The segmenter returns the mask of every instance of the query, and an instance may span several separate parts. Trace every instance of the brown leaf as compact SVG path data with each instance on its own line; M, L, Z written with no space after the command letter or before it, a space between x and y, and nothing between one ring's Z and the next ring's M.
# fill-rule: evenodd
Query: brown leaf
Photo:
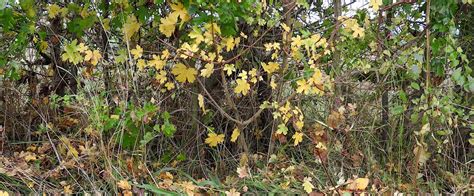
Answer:
M339 127L344 120L344 116L337 111L332 111L330 115L328 116L327 121L327 125L333 129L335 129Z

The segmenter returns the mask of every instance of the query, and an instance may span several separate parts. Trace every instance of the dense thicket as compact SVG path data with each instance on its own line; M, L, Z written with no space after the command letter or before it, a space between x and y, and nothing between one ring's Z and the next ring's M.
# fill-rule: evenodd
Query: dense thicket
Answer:
M470 0L378 0L362 1L284 0L280 1L230 0L190 1L136 0L68 1L0 1L0 189L13 192L39 192L58 193L115 191L127 195L148 191L163 194L219 193L229 195L266 192L299 194L416 191L463 193L471 189L474 136L473 98L474 84L472 69L474 8Z

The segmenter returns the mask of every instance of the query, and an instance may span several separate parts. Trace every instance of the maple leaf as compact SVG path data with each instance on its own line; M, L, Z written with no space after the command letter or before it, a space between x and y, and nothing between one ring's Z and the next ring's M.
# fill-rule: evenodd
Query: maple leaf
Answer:
M250 85L246 80L242 79L237 79L236 82L237 84L234 90L235 93L241 93L245 96L249 91L250 89Z
M119 55L115 56L115 63L119 64L121 63L125 63L128 58L127 55L127 50L123 49L119 49L121 50L118 50L117 54Z
M363 37L365 35L364 30L364 29L358 26L353 28L352 27L353 33L353 37L355 38L359 37Z
M209 78L212 74L214 71L214 64L210 63L207 63L205 66L205 68L201 70L201 74L200 75L206 78Z
M145 60L143 59L139 59L137 62L137 66L139 70L139 71L143 71L147 64Z
M295 37L290 38L292 39L291 45L294 47L295 47L299 48L303 43L303 41L299 35L298 35Z
M278 63L274 62L270 62L266 63L262 62L261 64L263 68L268 74L272 74L274 72L279 69L279 67Z
M276 134L281 134L286 135L288 131L288 129L285 124L279 124L278 127Z
M167 63L158 56L156 55L152 55L153 59L149 61L149 64L155 67L156 70L160 70L163 69L166 64Z
M235 142L239 136L240 134L240 130L237 128L235 128L232 133L231 138L231 142Z
M193 56L193 54L197 52L199 49L197 44L189 45L188 43L184 43L178 51L180 51L183 53L179 56L185 59L189 57L189 56Z
M185 65L181 63L179 63L175 65L176 66L172 69L172 73L176 76L176 80L182 83L185 83L187 80L189 83L193 83L197 74L197 72L195 68L189 68Z
M50 5L46 8L48 12L48 17L50 18L54 18L60 13L61 9L58 5L54 4L52 4Z
M238 167L237 169L238 177L241 178L245 178L249 176L247 168L244 166L242 167Z
M305 177L304 180L303 184L303 188L307 193L311 193L314 187L311 183L312 179L311 177Z
M171 37L171 36L175 30L175 28L177 21L177 17L174 17L170 15L170 16L165 17L160 19L161 24L159 26L159 31L165 35L167 37Z
M131 186L127 180L119 180L121 181L117 182L117 186L123 190L131 190Z
M140 27L140 23L138 23L136 18L134 17L136 16L130 15L132 16L128 16L125 24L123 24L122 32L124 33L124 37L125 41L129 41L132 36L137 32L138 32Z
M215 133L209 133L207 138L205 139L205 143L209 145L210 147L214 147L218 145L218 144L223 142L224 140L224 136L225 138L224 134L219 134L219 135Z
M190 38L194 39L195 43L196 44L200 44L203 40L204 42L204 36L203 38L202 31L197 27L193 27L193 30L188 34Z
M238 191L234 188L230 189L229 191L225 191L226 196L240 196L240 192L236 192Z
M64 52L61 56L63 61L68 61L74 64L75 65L83 61L83 57L81 56L79 51L79 47L77 44L77 40L73 40L72 42L66 45L64 49L65 53Z
M170 82L167 82L165 85L165 88L166 86L167 90L171 90L175 88L175 87L174 83Z
M298 87L296 91L298 92L296 93L299 93L308 94L310 89L310 87L307 82L303 79L298 81L297 82Z
M240 38L238 38L234 39L233 37L230 37L226 38L222 41L224 42L226 47L226 51L229 51L233 50L234 47L240 42Z
M166 72L167 71L161 70L160 72L155 75L155 79L161 84L165 83L167 81Z
M303 133L299 132L295 132L295 133L292 137L294 140L294 146L297 146L303 139Z
M130 52L133 56L135 60L140 58L141 56L142 58L143 48L141 46L137 45L136 48L131 50Z
M188 21L190 18L188 12L182 4L178 2L177 4L170 4L170 6L173 11L170 15L170 16L178 18L176 17L178 17L184 22Z
M383 4L382 0L370 0L370 4L376 13L379 9L381 7L379 6Z
M349 184L347 185L347 189L357 191L361 190L365 190L369 183L369 179L367 178L357 178Z
M234 72L236 71L235 66L234 64L225 64L223 70L225 71L228 76L229 76Z
M242 72L238 74L238 78L239 77L243 80L247 80L248 76L248 75L247 71L243 70Z
M163 60L169 59L168 58L170 55L170 51L169 53L168 49L166 49L161 53L163 54L159 57Z
M90 51L92 50L88 50L84 52L86 53L84 54L86 54L84 58L85 61L90 61L91 64L95 66L96 64L97 66L98 62L102 57L99 51L98 50Z

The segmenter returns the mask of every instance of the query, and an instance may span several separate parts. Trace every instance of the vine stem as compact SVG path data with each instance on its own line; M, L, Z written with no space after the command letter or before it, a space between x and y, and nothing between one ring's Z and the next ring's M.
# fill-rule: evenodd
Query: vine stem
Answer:
M431 67L430 63L431 57L430 49L431 51L430 44L430 28L429 30L430 22L430 14L431 0L427 0L426 3L426 17L425 21L426 25L426 31L425 58L426 63L425 67L426 71L425 75L426 79L425 87L427 95L427 105L431 105L430 104L431 97L429 92L431 76ZM423 135L420 135L420 145L415 153L414 170L412 176L412 182L416 189L417 185L417 180L419 169L419 162L421 155L422 150L423 152ZM428 121L428 126L430 126L430 124Z

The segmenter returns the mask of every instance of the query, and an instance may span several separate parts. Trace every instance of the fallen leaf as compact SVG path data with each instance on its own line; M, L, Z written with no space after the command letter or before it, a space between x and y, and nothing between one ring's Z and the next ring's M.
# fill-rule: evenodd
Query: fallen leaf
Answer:
M364 190L365 190L369 183L369 179L367 178L358 178L353 181L347 186L347 189L355 191Z

